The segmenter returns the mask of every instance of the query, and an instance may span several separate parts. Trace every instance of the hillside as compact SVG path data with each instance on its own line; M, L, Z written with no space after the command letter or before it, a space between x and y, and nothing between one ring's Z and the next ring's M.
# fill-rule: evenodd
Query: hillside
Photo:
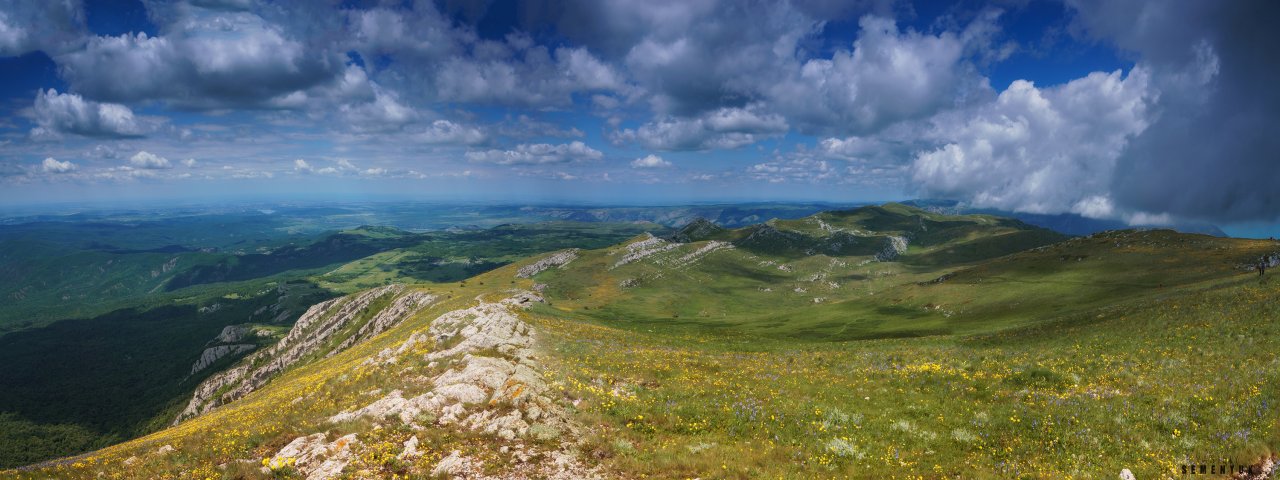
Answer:
M458 281L538 253L574 246L602 247L647 231L665 232L654 225L558 222L499 226L483 230L414 233L387 227L361 227L342 231L254 240L254 253L220 250L263 232L233 224L220 234L202 229L211 228L208 221L151 222L130 228L144 232L130 238L120 225L23 225L12 228L21 235L0 236L0 245L12 245L20 237L45 250L11 250L0 254L0 291L27 291L31 294L0 308L0 422L0 469L107 446L163 428L184 410L207 377L290 339L290 328L313 305L348 294L399 282ZM158 243L187 239L215 244L203 249L153 247ZM134 248L103 250L105 241ZM74 232L103 234L76 238Z
M1259 257L1280 252L1275 241L1227 239L1168 231L1117 231L1071 239L1013 220L983 215L949 216L891 203L733 229L698 221L663 237L645 234L609 247L538 255L455 283L423 283L359 292L312 307L289 335L312 345L247 391L171 428L77 458L6 473L11 477L122 478L215 478L445 476L508 478L824 478L828 477L1113 478L1124 468L1141 478L1171 476L1187 462L1264 466L1280 447L1279 393L1280 340L1270 334L1280 313L1280 284L1246 270ZM239 362L248 371L275 363L288 344ZM392 318L381 332L360 332L378 318ZM419 299L412 308L392 308L409 295Z

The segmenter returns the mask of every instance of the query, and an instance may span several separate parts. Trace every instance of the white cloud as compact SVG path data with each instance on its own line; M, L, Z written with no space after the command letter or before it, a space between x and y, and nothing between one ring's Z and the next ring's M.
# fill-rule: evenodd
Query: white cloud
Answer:
M287 35L281 27L251 13L189 7L174 10L182 13L167 19L160 36L152 37L142 33L91 38L83 49L55 57L62 75L74 90L90 98L118 102L165 100L194 108L220 108L228 106L290 106L307 89L335 79L344 72L341 56L330 52L309 50L307 45Z
M198 163L198 161L193 158L187 158L189 159L182 160L181 163L185 166L189 168L194 168Z
M71 93L61 94L53 89L37 93L33 109L34 119L38 126L31 131L32 137L56 137L63 133L68 133L92 137L126 137L140 135L142 130L132 111L128 107L119 104L94 102L83 99L80 95Z
M763 113L759 104L742 108L721 108L694 118L667 118L643 125L637 129L625 129L614 133L610 138L617 143L637 142L648 149L667 151L722 149L733 149L754 143L768 137L784 133L788 127L786 120L779 115Z
M788 158L781 158L766 162L754 164L746 169L746 173L749 178L774 183L792 182L809 183L828 181L837 179L840 174L838 167L828 161L804 157L792 157Z
M572 93L579 92L612 91L624 88L621 75L583 48L558 48L554 52L543 46L526 44L518 37L510 38L506 44L491 43L483 45L490 58L451 57L436 69L434 98L444 101L460 101L473 103L521 106L566 106L572 104Z
M518 138L548 137L571 138L583 138L586 134L576 127L570 125L564 126L551 122L539 120L522 113L515 118L506 120L496 127L497 133L503 136Z
M970 98L979 97L990 92L985 79L966 62L966 38L984 38L959 35L949 31L934 35L899 30L892 19L865 15L859 22L861 30L852 50L838 50L828 59L810 59L788 77L767 87L771 106L811 130L850 133L874 132L897 121L926 117ZM984 28L981 23L995 20L981 18L969 28Z
M42 170L47 173L61 174L68 173L75 171L79 167L70 161L59 161L51 157L43 159L42 166Z
M348 10L348 21L351 26L353 47L366 59L372 59L384 55L398 55L425 61L437 60L458 50L458 39L449 19L436 10L433 4L426 3L413 5L413 11L397 11L382 7L365 10Z
M652 168L661 168L672 167L671 163L656 155L651 154L634 160L629 164L634 168L643 168L647 169Z
M76 48L87 33L84 10L81 1L50 0L35 2L5 2L4 9L0 13L0 56L19 56L26 53L39 50L54 55Z
M575 83L574 90L601 91L621 90L624 85L620 75L614 69L591 54L584 48L561 48L556 51L557 62L563 70Z
M579 141L575 141L567 144L522 144L511 150L500 150L474 151L466 153L466 158L473 162L484 162L502 165L525 165L548 164L589 161L603 159L603 153L590 147Z
M396 94L373 84L374 98L370 102L354 104L345 104L340 106L340 112L357 131L384 131L397 130L418 119L419 115L414 109L402 103Z
M293 172L300 174L314 174L336 176L345 176L367 174L371 174L370 170L375 169L361 169L347 159L341 157L335 161L335 166L330 166L317 168L307 161L300 158L293 161Z
M802 39L820 33L822 21L805 14L786 2L759 4L746 7L730 2L699 1L674 3L622 2L601 2L596 6L578 6L595 17L591 25L577 26L562 24L562 28L591 31L594 41L607 48L625 51L623 61L629 73L646 92L648 103L661 115L692 116L717 108L736 107L748 102L762 99L766 87L797 67L797 59L804 54L796 50Z
M27 33L25 29L11 21L5 12L0 11L0 54L7 56L14 56L23 53L27 50Z
M128 159L132 167L150 170L163 169L168 169L173 167L168 159L145 151L140 151Z
M1041 89L1026 81L1015 81L995 102L935 118L932 134L944 145L918 154L911 165L911 178L925 195L966 200L976 206L1035 213L1055 213L1070 212L1093 217L1110 217L1118 214L1109 194L1117 160L1132 138L1142 132L1150 122L1149 105L1156 93L1149 86L1149 74L1139 66L1127 74L1097 72L1060 86Z
M485 134L477 128L465 126L446 120L436 120L424 128L410 131L409 138L414 141L429 144L476 145L484 142L488 139Z

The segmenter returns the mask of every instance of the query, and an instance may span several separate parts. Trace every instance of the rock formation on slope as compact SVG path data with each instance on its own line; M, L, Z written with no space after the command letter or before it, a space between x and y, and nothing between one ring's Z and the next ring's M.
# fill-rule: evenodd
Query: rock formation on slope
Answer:
M321 354L330 355L376 335L395 325L435 301L435 297L421 292L405 292L404 285L389 285L314 305L298 320L287 335L274 345L247 357L239 365L208 378L198 386L186 408L175 418L174 425L241 397L261 387L271 378L305 358L312 358ZM360 315L373 304L385 300L391 303L362 325L353 325Z
M545 379L543 367L536 359L537 330L520 319L517 311L543 299L533 292L515 291L509 298L496 302L479 301L475 306L443 313L427 329L415 333L398 346L387 348L365 362L378 368L390 368L409 355L424 355L415 347L432 345L424 360L449 368L427 380L433 389L420 395L407 397L397 389L360 408L341 412L328 419L333 424L362 419L382 425L394 421L415 430L430 428L457 428L497 438L512 445L510 453L516 464L514 469L496 477L485 473L484 461L455 450L437 462L432 475L454 478L531 478L580 479L600 476L579 462L572 439L579 438L583 428L574 422L561 404L562 398ZM323 434L299 437L269 459L268 463L296 458L299 471L311 480L333 478L351 458L343 449L358 444L359 439L351 434L339 449L326 442ZM406 457L415 454L416 436L399 454ZM322 462L316 451L338 452Z
M202 352L201 356L193 365L190 374L193 375L207 368L223 358L230 356L238 355L256 348L256 345L250 344L231 344L229 345L219 345L207 348Z
M539 273L553 267L562 267L577 258L579 249L569 249L550 255L531 264L520 268L516 275L519 278L530 278Z

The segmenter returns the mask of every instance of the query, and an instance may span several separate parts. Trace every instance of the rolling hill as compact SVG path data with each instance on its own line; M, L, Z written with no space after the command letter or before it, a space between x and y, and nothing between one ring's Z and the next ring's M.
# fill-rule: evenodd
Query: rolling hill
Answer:
M1280 445L1279 344L1272 332L1280 312L1280 285L1247 269L1258 258L1280 252L1275 241L1230 239L1160 230L1123 230L1071 238L1014 220L984 215L946 215L890 203L735 228L697 220L669 234L643 234L605 248L575 248L531 257L458 282L420 283L356 292L312 307L289 335L308 347L276 369L282 351L247 357L228 370L265 371L250 389L241 380L211 389L216 397L236 389L243 392L170 428L92 453L6 473L14 477L117 478L337 478L461 476L495 478L1021 478L1114 477L1126 468L1139 478L1174 476L1183 465L1210 464L1269 469Z

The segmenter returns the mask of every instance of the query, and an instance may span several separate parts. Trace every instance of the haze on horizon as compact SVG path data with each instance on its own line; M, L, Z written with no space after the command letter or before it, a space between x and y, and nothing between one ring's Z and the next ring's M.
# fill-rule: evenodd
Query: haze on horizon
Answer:
M270 198L315 200L376 198L636 204L729 200L810 200L840 202L929 198L957 200L973 207L1046 214L1066 213L1133 223L1210 222L1256 234L1279 231L1280 123L1279 60L1270 52L1280 44L1276 2L1019 1L939 3L881 0L846 2L411 1L273 2L246 0L152 1L0 0L0 205L69 202Z

